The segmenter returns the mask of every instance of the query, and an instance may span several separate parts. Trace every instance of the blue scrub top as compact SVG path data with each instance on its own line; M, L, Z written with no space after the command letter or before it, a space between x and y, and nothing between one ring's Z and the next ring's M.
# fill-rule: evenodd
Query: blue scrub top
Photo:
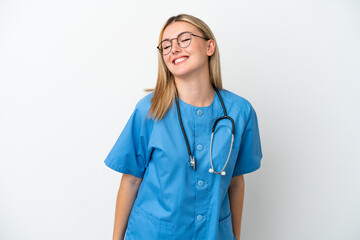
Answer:
M179 102L182 119L192 152L196 161L196 171L191 167L187 148L179 122L175 103L169 110L162 120L156 121L147 116L153 93L148 94L137 103L135 109L118 139L105 160L105 164L112 169L119 172L132 175L143 179L141 184L129 218L125 238L127 240L168 240L187 239L228 240L235 239L233 234L228 189L232 177L252 172L259 169L262 155L258 124L256 113L251 104L245 99L225 89L219 91L223 99L228 115L235 120L235 138L230 158L225 170L226 176L209 173L210 163L210 146L211 132L214 122L224 114L219 98L216 94L210 106L202 107L197 107L184 102L179 98ZM220 171L225 164L229 151L231 140L231 121L222 119L217 126L213 141L212 156L215 171Z

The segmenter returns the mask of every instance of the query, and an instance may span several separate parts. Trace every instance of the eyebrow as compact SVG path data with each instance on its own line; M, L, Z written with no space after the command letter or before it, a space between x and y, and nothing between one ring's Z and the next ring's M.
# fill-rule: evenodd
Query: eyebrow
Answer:
M179 36L180 35L184 33L192 33L188 31L184 31L184 32L179 33L176 38ZM161 41L169 40L171 39L167 38L165 39L164 39ZM175 39L175 38L171 38L174 39Z

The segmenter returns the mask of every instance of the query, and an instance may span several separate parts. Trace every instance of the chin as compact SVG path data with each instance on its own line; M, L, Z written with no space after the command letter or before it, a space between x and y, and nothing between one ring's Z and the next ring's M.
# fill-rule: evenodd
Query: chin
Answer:
M177 71L173 73L174 77L179 78L185 78L191 75L192 72L190 71Z
M172 73L175 77L184 78L188 76L192 75L200 69L195 69L183 66L185 67L181 68L173 69Z

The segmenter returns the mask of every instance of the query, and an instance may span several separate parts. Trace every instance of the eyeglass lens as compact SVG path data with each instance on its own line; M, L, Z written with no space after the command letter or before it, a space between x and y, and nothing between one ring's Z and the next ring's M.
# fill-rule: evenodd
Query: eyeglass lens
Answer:
M191 37L192 37L190 33L185 32L185 33L180 34L177 38L177 42L181 48L185 48L189 46L191 42ZM162 53L162 54L166 55L166 54L170 53L170 52L172 48L172 40L164 40L160 45L160 49Z

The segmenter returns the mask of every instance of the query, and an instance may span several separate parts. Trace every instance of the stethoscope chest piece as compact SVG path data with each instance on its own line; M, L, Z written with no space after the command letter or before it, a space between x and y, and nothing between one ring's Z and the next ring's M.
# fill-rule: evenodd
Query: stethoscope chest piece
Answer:
M192 157L190 154L190 164L193 168L195 171L195 165L196 167L195 163L195 159L193 155Z

